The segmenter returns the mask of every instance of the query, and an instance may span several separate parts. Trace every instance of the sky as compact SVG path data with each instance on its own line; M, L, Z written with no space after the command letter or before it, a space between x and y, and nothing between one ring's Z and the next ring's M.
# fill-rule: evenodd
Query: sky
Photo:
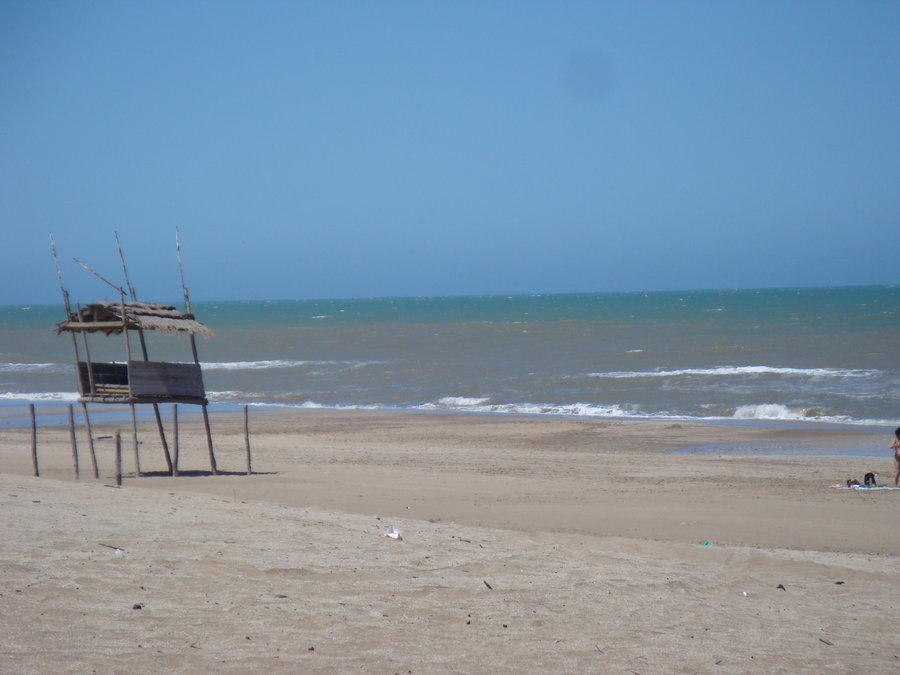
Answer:
M888 284L900 281L900 228L898 116L900 2L842 2L484 2L249 2L53 2L3 0L0 8L0 304L57 302L59 293L47 246L47 232L54 231L72 294L83 302L109 293L70 260L75 255L116 280L121 279L112 232L121 233L134 285L144 299L179 298L173 228L181 227L187 278L194 299L273 299Z

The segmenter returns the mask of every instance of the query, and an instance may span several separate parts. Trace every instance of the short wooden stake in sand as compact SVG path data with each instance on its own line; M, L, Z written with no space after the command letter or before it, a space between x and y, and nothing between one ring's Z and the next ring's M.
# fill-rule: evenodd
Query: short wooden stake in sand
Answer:
M84 402L81 403L85 424L87 437L90 456L92 465L94 479L99 479L99 471L98 462L96 457L91 425L88 412L87 404Z
M39 471L37 451L37 432L35 408L34 404L29 404L29 409L31 424L31 453L34 475L35 477L39 477Z
M140 476L141 472L139 452L139 442L138 438L136 414L135 404L131 402L130 406L132 425L133 446L135 471L136 476Z
M246 462L246 473L248 476L252 474L251 453L249 430L249 421L248 406L244 404L244 432L245 440Z
M115 461L116 483L117 487L122 485L122 457L121 434L118 430L115 435Z
M79 467L79 462L77 444L75 433L73 405L68 403L68 416L69 424L70 440L73 458L75 479L78 480L80 478Z
M179 475L178 465L180 448L179 447L179 436L178 413L178 405L173 403L173 454L172 475L175 476Z

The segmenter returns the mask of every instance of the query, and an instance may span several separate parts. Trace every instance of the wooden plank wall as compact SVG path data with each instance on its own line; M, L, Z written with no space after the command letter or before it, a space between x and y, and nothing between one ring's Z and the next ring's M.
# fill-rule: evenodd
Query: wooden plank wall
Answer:
M134 397L189 397L205 398L205 393L200 365L192 364L140 361L129 361L128 367L131 392Z
M127 387L128 383L128 366L125 364L92 362L92 368L95 385L123 385ZM82 391L87 392L91 391L87 368L87 363L79 360L78 365L79 376L82 386Z

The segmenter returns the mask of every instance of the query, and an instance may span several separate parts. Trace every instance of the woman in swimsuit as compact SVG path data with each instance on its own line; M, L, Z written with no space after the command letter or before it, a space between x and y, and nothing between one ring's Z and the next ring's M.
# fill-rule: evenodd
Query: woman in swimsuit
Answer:
M894 452L895 474L895 487L898 487L898 483L900 483L900 426L895 431L895 438L891 444L891 447Z

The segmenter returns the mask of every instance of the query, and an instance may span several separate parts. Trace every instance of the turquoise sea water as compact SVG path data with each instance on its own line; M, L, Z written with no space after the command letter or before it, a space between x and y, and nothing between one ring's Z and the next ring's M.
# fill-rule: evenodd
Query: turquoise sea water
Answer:
M866 287L470 297L195 303L195 314L215 331L215 337L199 344L207 389L214 406L241 404L299 407L362 407L585 416L900 425L900 288ZM0 405L10 407L34 400L48 406L75 399L70 337L54 335L53 324L63 316L60 306L4 306L0 308ZM152 360L191 360L187 339L153 334L148 337ZM121 336L90 338L93 360L122 360L124 349Z

